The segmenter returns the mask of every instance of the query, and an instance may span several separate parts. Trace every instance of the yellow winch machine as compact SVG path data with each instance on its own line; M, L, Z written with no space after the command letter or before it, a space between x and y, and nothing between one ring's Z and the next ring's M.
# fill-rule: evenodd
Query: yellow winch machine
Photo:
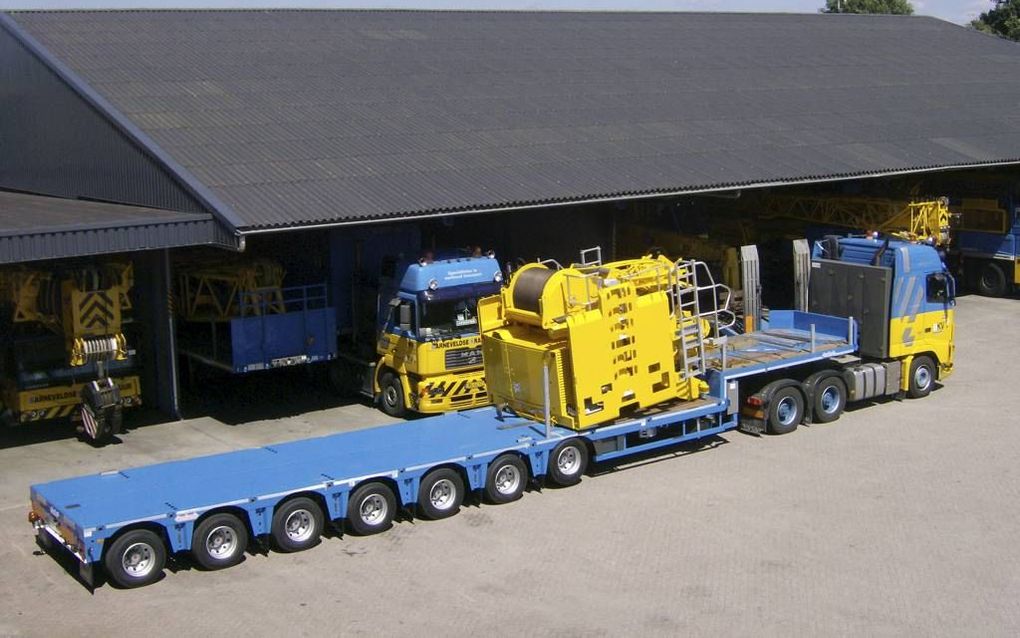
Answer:
M608 422L631 412L670 400L697 400L709 387L699 376L705 371L705 348L721 329L733 323L728 307L730 290L714 282L704 262L676 261L657 255L602 264L598 249L583 251L581 263L564 268L550 260L523 266L499 295L479 301L480 326L483 334L483 356L492 402L541 421L547 415L554 424L579 430Z

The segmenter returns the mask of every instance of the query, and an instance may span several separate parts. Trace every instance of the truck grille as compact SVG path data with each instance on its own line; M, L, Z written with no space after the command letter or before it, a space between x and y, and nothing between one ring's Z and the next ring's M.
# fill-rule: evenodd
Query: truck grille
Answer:
M474 348L465 348L445 351L445 364L446 370L481 365L482 361L482 352L479 346Z

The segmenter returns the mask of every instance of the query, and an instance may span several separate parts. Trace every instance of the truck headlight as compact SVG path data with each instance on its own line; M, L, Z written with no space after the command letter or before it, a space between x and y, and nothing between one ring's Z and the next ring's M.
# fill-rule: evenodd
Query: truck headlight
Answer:
M428 288L433 291L437 289L439 284L439 282L435 279L431 279L428 283Z
M503 280L503 276L501 271L497 271L494 275L493 277L493 281L498 284L499 282L500 284Z

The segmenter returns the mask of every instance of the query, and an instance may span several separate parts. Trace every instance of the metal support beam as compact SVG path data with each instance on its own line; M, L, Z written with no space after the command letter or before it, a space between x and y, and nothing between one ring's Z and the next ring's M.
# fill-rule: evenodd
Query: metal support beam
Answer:
M757 248L753 244L740 247L741 274L743 297L744 319L745 332L750 332L759 328L761 320L761 289L759 259Z
M794 292L795 296L794 303L794 308L799 311L808 311L808 296L810 272L810 248L807 239L798 239L793 241L794 275Z

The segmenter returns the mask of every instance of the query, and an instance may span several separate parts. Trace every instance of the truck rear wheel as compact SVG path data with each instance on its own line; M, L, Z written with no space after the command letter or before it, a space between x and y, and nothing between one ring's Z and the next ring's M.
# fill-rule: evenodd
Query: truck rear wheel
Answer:
M436 520L449 517L458 513L464 494L464 483L460 476L455 470L448 468L440 468L431 472L423 478L420 484L418 499L419 510L427 519Z
M936 375L934 362L929 356L918 356L913 359L910 368L909 376L908 396L911 398L921 398L925 397L930 393L934 386Z
M489 466L486 480L485 493L488 500L494 504L505 504L520 498L526 487L528 473L526 465L520 457L515 454L503 454L495 459Z
M812 393L813 401L813 420L818 423L828 423L837 420L842 414L846 406L847 392L845 383L836 375L822 376L815 382Z
M589 458L588 450L585 444L577 439L571 439L561 443L555 448L550 456L547 474L547 478L555 485L565 487L578 483L586 470Z
M297 497L285 502L276 508L272 519L271 533L275 547L281 552L296 552L311 548L319 543L324 523L324 516L319 505L309 498L305 497Z
M399 376L391 372L387 372L382 377L380 381L380 386L381 390L379 399L382 410L387 414L394 417L401 418L405 416L407 411L404 394L403 386Z
M987 261L981 266L981 270L977 282L978 290L981 295L993 297L1000 297L1006 294L1007 290L1007 280L1005 272L1001 266L994 261Z
M243 559L248 540L248 529L237 516L227 513L213 514L205 519L195 528L192 539L191 552L193 558L200 566L208 570L222 569L236 565Z
M770 400L767 414L769 431L774 434L785 434L796 430L804 415L804 400L799 390L793 386L786 386L775 391Z
M123 533L108 547L103 559L104 567L109 578L118 586L124 588L133 588L145 586L154 583L161 577L166 561L166 548L161 538L155 532L145 529L136 529Z
M396 499L393 492L387 485L377 482L370 482L361 486L354 491L349 498L347 510L347 520L350 527L357 535L369 535L381 532L390 528L396 512Z

